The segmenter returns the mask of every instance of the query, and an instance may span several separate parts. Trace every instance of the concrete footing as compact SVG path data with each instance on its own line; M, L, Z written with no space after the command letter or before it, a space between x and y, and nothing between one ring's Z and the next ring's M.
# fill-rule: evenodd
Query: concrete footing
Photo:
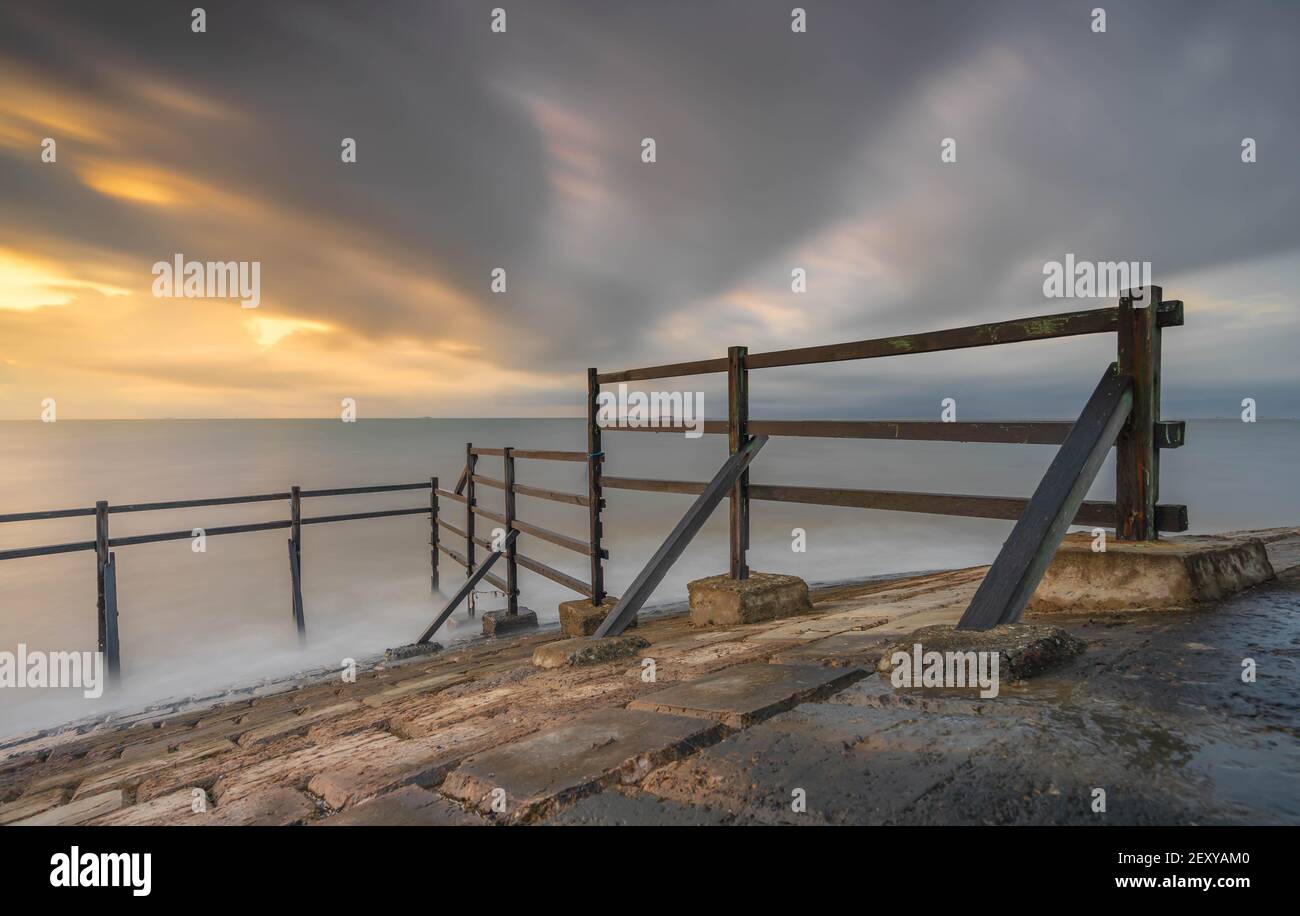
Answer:
M691 624L698 627L746 624L809 613L812 608L807 584L797 576L757 572L750 572L748 579L736 580L725 574L696 580L688 584Z
M414 643L387 649L385 650L384 657L385 661L398 661L415 657L432 655L441 651L443 647L437 641L427 643Z
M589 598L576 599L560 603L558 609L561 632L568 637L582 637L592 635L613 608L617 605L619 598L615 596L608 596L598 605L593 605ZM629 626L633 627L637 626L637 619L635 616Z
M1271 579L1275 574L1262 541L1254 538L1182 537L1143 542L1107 540L1104 552L1094 550L1094 538L1086 533L1066 536L1027 608L1027 614L1080 611L1112 611L1180 606L1200 601L1215 600Z
M969 681L969 666L963 673L966 685L958 687L950 683L930 683L927 676L936 657L945 664L933 669L943 675L948 657L964 656L968 653L998 653L997 679L1001 681L1013 681L1031 677L1063 664L1084 651L1087 645L1061 627L1045 624L1018 623L1002 625L983 631L958 630L952 624L923 627L884 648L876 669L896 686L916 689L935 687L970 690L979 686ZM908 666L901 685L891 677L895 667ZM991 672L991 665L981 667L977 659L976 670Z
M482 620L482 633L487 636L502 636L526 629L535 629L538 625L537 616L535 612L529 609L520 607L515 615L510 614L505 610L492 611L484 613Z
M546 669L594 664L634 655L651 644L640 636L621 635L596 639L579 637L543 644L535 649L532 658L534 666Z

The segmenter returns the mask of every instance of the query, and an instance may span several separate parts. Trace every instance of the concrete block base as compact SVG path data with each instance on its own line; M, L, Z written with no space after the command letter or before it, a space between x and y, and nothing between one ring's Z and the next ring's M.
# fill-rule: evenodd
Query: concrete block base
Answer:
M691 624L698 627L753 623L803 614L812 610L808 587L803 580L795 576L751 571L748 579L736 581L725 574L692 581L688 584Z
M529 609L520 607L515 615L511 615L505 610L492 611L484 613L482 620L482 633L487 636L502 636L528 629L535 629L538 625L536 613Z
M561 632L568 637L582 637L594 634L599 625L617 604L619 599L615 596L607 596L601 604L594 606L589 598L583 598L562 602L558 609ZM637 618L634 617L629 627L637 627Z
M1181 606L1200 601L1216 600L1275 577L1263 541L1251 538L1195 537L1168 538L1152 542L1126 542L1108 538L1105 552L1094 552L1092 535L1076 533L1065 538L1028 606L1027 615L1061 612L1118 611Z
M1084 651L1087 645L1061 627L1045 624L1016 623L998 626L985 631L964 631L947 624L923 627L883 648L876 670L888 680L897 664L910 666L912 670L903 689L926 689L933 685L913 682L916 669L915 659L919 650L922 678L925 674L929 654L998 652L998 680L1012 681L1034 676L1061 665ZM970 684L962 688L933 686L939 689L972 690Z
M442 650L441 644L434 642L427 643L414 643L387 649L385 650L384 657L385 661L398 661L411 658L436 654Z
M579 637L543 644L535 649L532 658L534 666L546 669L594 664L634 655L651 644L640 636L621 635L596 639Z

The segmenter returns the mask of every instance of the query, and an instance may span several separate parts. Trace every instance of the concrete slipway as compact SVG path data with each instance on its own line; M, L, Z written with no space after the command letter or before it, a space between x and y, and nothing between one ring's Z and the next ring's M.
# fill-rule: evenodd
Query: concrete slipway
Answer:
M1049 618L1087 642L1087 650L1063 666L982 700L972 692L897 692L873 669L883 646L928 625L956 622L985 572L979 568L814 592L811 614L747 625L693 630L684 615L643 619L634 633L648 644L602 662L542 669L530 663L535 649L559 638L554 632L481 644L364 671L353 684L315 681L246 693L226 702L155 709L109 722L30 735L0 750L0 824L495 824L1298 823L1300 815L1300 529L1248 533L1264 539L1277 579L1217 600L1146 611L1058 613ZM1252 662L1256 679L1242 680Z

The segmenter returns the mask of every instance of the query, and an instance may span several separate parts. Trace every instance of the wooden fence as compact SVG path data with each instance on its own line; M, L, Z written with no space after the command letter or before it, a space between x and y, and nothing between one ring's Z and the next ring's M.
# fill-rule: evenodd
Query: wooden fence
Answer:
M1023 587L1032 577L1018 566L1041 569L1070 524L1115 528L1120 540L1154 540L1160 531L1179 532L1189 528L1186 506L1158 504L1160 450L1184 445L1184 422L1160 420L1160 330L1183 324L1183 302L1163 300L1159 286L1127 291L1115 307L1040 316L918 334L750 354L745 347L731 347L724 357L602 373L590 369L588 374L589 434L600 447L595 408L600 385L719 373L728 374L728 418L703 422L704 434L726 434L733 457L755 438L782 436L1062 445L1056 465L1032 498L781 485L752 485L744 468L730 490L730 576L741 580L749 576L746 554L750 541L750 499L1017 520L1018 529L1041 517L1047 519L1035 535L1012 533L1021 555L1013 579L1022 585L993 610L969 611L962 624L1014 621L1028 598ZM1116 334L1117 361L1106 374L1126 381L1118 388L1097 391L1080 419L1094 415L1105 422L1088 438L1070 422L987 422L802 420L750 419L748 374L753 370L947 351L1103 333ZM696 495L703 505L710 482L602 476L602 488ZM1115 501L1084 501L1082 497L1112 441L1117 450ZM609 614L597 635L617 634L636 614L632 604L647 597L628 594ZM631 431L681 432L680 424L617 427ZM672 563L680 552L667 542L651 563Z
M197 529L205 538L289 528L288 551L291 613L300 638L305 636L305 613L302 595L301 554L303 526L368 519L427 514L436 520L438 484L436 476L427 482L312 490L303 490L296 485L286 492L189 500L111 505L106 501L98 501L94 507L15 513L0 515L0 523L23 522L93 516L96 524L94 540L0 550L0 561L94 550L96 557L98 648L103 653L111 681L120 677L116 563L115 548L193 538ZM233 505L286 500L289 504L290 519L116 537L109 536L109 516L119 514ZM431 495L429 506L307 517L302 517L301 504L304 499L427 489ZM437 526L431 523L431 586L438 589Z
M467 580L417 640L425 643L484 578L506 594L508 616L519 613L518 568L533 571L601 605L606 599L602 518L606 490L634 490L697 496L695 503L605 619L596 635L621 633L720 500L729 499L730 576L740 580L749 577L750 500L757 500L1015 520L1016 525L961 624L981 628L1016 620L1069 524L1115 528L1120 540L1148 540L1189 528L1186 506L1159 504L1159 452L1184 444L1184 423L1160 419L1161 330L1183 325L1183 302L1163 300L1161 288L1151 286L1122 295L1116 307L1047 315L911 335L756 353L736 345L723 357L604 373L587 370L586 451L536 450L466 444L464 468L453 490L439 488L437 477L423 483L288 492L210 499L119 505L0 515L0 523L94 516L95 540L0 551L0 560L91 550L96 553L99 641L113 679L120 673L114 548L191 537L191 529L115 538L107 530L111 514L289 500L290 519L204 529L209 536L287 528L293 619L300 635L306 631L301 586L301 528L307 525L417 514L430 516L431 588L439 588L438 554L444 554L466 570ZM1116 334L1116 357L1076 422L980 422L751 419L749 408L749 374L752 370L947 351L1103 333ZM749 483L749 465L768 438L781 436L1060 445L1058 454L1032 498ZM710 482L607 476L601 435L608 431L682 432L680 424L602 427L597 419L601 385L718 373L728 375L728 419L703 421L703 433L728 435L729 459ZM405 490L429 490L428 506L302 518L302 499ZM587 493L566 493L517 482L517 460L585 462L588 480ZM586 508L587 536L583 540L526 521L517 514L518 495ZM536 538L588 557L589 577L584 580L517 552L519 535ZM1115 501L1085 501L1083 497L1109 448L1117 448ZM504 512L496 512L477 504L480 486L504 492ZM440 513L441 499L465 506L463 530ZM505 536L495 542L477 533L478 517L498 524ZM486 457L502 459L502 477L482 475L477 464ZM441 540L440 529L464 543L463 553ZM505 580L489 571L500 558L505 558Z

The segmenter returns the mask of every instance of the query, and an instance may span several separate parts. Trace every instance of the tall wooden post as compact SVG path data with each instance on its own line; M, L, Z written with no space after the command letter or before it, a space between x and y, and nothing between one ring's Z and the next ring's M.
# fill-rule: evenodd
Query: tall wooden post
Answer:
M740 451L748 439L748 381L745 363L748 348L734 345L728 349L728 425L729 451L733 455ZM730 575L732 579L745 580L750 575L745 553L749 545L749 502L748 493L749 477L747 468L732 489L730 503Z
M506 535L513 529L516 511L516 501L514 489L515 481L515 472L513 447L503 447L504 472ZM514 615L518 614L518 597L516 551L517 539L507 539L505 549L507 589L507 614Z
M588 396L587 401L587 431L589 520L592 605L600 605L606 599L603 575L602 548L603 532L601 514L604 505L601 480L604 457L602 447L601 431L597 420L599 388L596 368L588 368L587 373Z
M305 618L302 593L301 564L301 488L295 484L291 489L291 535L289 541L292 593L292 611L299 638L305 637Z
M440 587L439 576L439 539L438 516L439 510L438 487L438 476L430 477L430 537L431 591L438 592Z
M474 480L476 457L473 453L472 443L466 443L466 485L465 489L466 523L465 527L466 537L466 550L465 555L467 563L466 574L470 575L474 571L476 558L475 541L475 484Z
M108 536L108 502L100 500L95 503L95 537L97 592L97 651L106 652L107 629L105 584L105 572L109 559Z
M116 592L116 572L114 558L109 548L108 517L108 502L100 500L95 505L95 539L97 586L97 650L103 654L110 681L116 682L120 675L120 657Z
M1156 425L1160 417L1160 380L1161 334L1157 313L1162 300L1162 287L1149 286L1125 292L1119 299L1118 336L1118 370L1134 379L1133 409L1116 443L1116 535L1119 540L1149 541L1157 539L1156 516L1159 474L1159 453L1156 447ZM1145 303L1143 308L1135 308L1135 299Z

